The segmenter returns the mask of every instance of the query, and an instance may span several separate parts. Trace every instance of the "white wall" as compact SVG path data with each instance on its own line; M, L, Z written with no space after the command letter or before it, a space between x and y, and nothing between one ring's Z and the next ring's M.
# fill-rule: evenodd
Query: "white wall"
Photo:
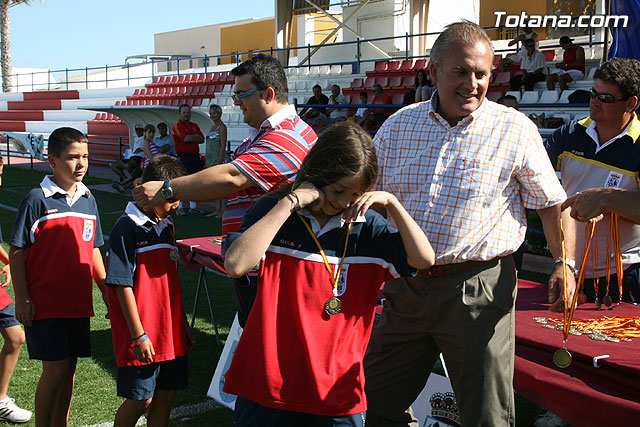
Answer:
M479 22L479 14L480 0L432 0L429 5L429 12L428 16L427 29L429 33L440 32L448 24L465 19L477 23ZM438 35L427 36L426 48L430 49Z

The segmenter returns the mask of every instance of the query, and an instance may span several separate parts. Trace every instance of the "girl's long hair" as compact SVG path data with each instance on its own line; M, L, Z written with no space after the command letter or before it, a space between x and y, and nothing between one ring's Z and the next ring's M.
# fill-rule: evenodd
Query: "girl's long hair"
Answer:
M310 182L318 188L331 184L345 177L360 175L363 179L363 191L367 190L375 183L378 173L378 165L375 147L369 134L356 124L349 122L340 122L327 127L322 133L303 161L294 182L267 194L271 197L280 199L292 191L292 189L304 182Z

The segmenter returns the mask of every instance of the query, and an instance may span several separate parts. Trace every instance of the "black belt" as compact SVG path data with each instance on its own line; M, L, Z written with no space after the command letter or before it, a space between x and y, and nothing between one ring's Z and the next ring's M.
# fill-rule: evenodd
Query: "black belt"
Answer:
M417 270L417 276L423 278L438 278L457 275L466 271L472 269L484 266L489 267L489 264L493 263L499 260L498 258L486 261L465 261L465 262L449 264L433 266L429 268Z

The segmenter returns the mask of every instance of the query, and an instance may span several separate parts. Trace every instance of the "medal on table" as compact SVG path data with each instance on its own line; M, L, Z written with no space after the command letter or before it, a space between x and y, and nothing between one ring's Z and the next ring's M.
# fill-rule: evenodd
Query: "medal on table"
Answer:
M341 312L342 307L342 303L338 296L338 281L342 268L345 259L349 236L352 224L351 222L348 224L343 251L341 259L336 273L333 272L326 256L325 252L310 226L299 213L296 213L313 239L323 259L324 263L329 275L332 286L333 296L326 301L324 305L324 311L330 315L335 315Z

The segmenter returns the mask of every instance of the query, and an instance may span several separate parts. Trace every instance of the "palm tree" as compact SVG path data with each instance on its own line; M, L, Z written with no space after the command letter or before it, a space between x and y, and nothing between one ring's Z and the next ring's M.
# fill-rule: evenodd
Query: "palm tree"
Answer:
M3 78L2 83L4 91L12 91L12 63L11 54L10 31L10 19L9 8L22 3L29 4L30 0L0 0L0 52L1 69Z

